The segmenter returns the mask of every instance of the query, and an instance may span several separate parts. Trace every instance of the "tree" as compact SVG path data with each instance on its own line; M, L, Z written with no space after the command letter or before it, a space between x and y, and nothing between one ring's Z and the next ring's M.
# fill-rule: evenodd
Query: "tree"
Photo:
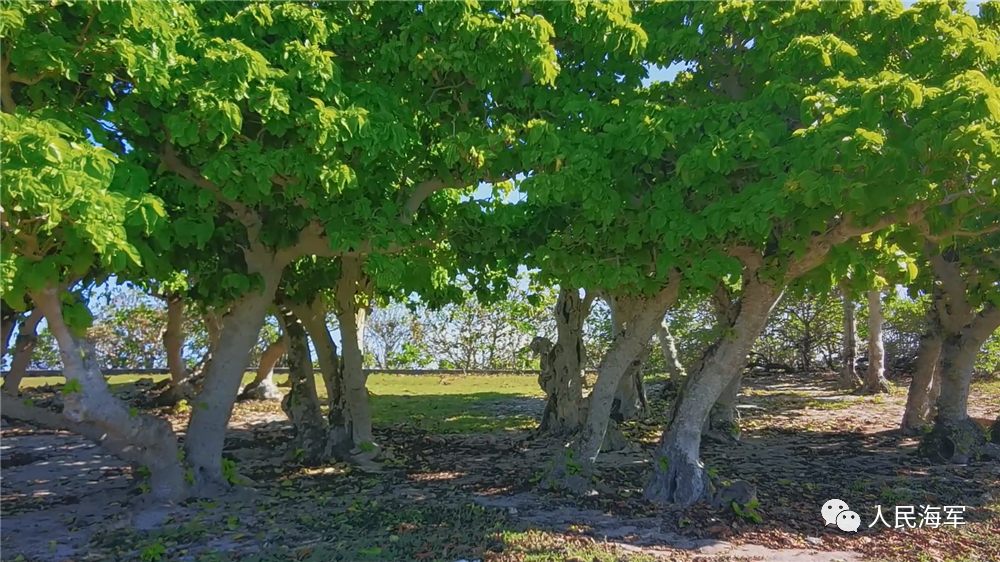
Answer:
M583 335L584 324L596 295L585 290L581 293L579 288L561 287L554 308L557 332L556 343L544 337L536 337L531 343L531 349L540 356L540 368L539 383L547 398L539 427L540 432L555 434L572 434L579 430L587 410L583 392L585 381L584 370L587 363L587 352Z
M884 374L885 370L885 349L883 341L883 332L884 316L882 310L882 296L880 290L874 289L867 292L868 308L868 366L864 383L864 390L868 393L888 393L890 389Z
M372 255L398 252L418 243L437 243L442 221L456 204L457 194L485 180L500 182L522 169L518 150L507 150L523 131L537 94L557 76L557 52L548 42L554 31L545 19L468 4L429 3L415 13L411 4L275 4L192 4L195 21L184 29L182 55L175 60L167 90L151 95L122 83L119 101L109 118L134 148L129 162L145 171L169 198L176 242L200 249L214 247L221 261L205 276L203 255L174 267L194 272L195 286L228 289L228 313L191 418L185 449L196 481L222 486L221 451L228 420L249 353L287 266L305 255L343 261L342 275L361 279L363 265ZM360 318L360 309L338 310L338 314ZM342 334L355 331L341 322Z
M695 70L662 87L664 104L682 99L683 106L654 113L672 133L679 187L690 190L692 206L700 204L706 227L690 223L691 236L714 239L743 266L739 309L724 338L707 354L701 369L689 376L674 406L655 456L654 475L645 492L649 499L690 505L710 492L709 479L698 457L702 423L715 399L744 368L746 354L786 285L830 263L838 264L856 250L855 238L920 218L932 206L963 188L937 183L936 174L950 175L966 169L947 154L937 128L946 114L951 127L990 127L994 119L986 106L966 107L960 115L952 115L945 104L983 95L984 77L974 66L980 57L994 57L985 46L991 39L972 25L961 34L929 40L912 30L969 21L965 14L940 5L920 5L908 11L891 4L747 5L664 4L643 12L659 21L662 32L650 39L665 61L686 60ZM991 150L964 136L961 149L981 157ZM943 53L959 50L966 55L939 65ZM935 172L908 164L913 157L933 164Z
M156 80L172 52L173 38L168 20L171 5L163 4L148 8L147 18L132 20L129 6L88 4L56 7L34 4L4 5L2 76L0 80L2 110L2 183L2 274L0 280L4 301L15 309L23 310L26 296L44 316L59 348L67 382L62 416L4 397L4 414L75 431L100 442L114 454L150 468L151 492L158 499L179 499L188 495L176 437L167 421L148 415L132 416L125 405L113 397L98 366L92 345L83 337L91 316L72 289L85 279L92 279L141 262L134 235L151 233L165 214L159 200L143 191L149 185L133 184L130 190L111 189L116 155L86 141L83 130L96 125L90 120L107 101L101 77L119 72L133 76L141 67L144 79ZM153 37L161 50L138 47Z

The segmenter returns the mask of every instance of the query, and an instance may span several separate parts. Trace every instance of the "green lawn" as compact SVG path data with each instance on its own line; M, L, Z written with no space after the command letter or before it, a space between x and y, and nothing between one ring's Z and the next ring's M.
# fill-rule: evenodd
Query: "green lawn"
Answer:
M539 401L543 396L535 375L400 375L374 374L369 377L368 387L372 395L372 404L375 424L383 426L406 424L434 433L476 433L531 428L535 424L542 407ZM23 387L33 387L64 384L64 377L39 377L25 379ZM128 384L145 377L133 375L116 375L108 378L110 385ZM321 379L317 376L317 386L321 398L325 399L326 393ZM522 407L506 408L515 399L523 400ZM276 382L281 385L287 381L287 375L275 375ZM167 375L145 376L159 382ZM249 373L243 378L245 383L253 380L253 374Z

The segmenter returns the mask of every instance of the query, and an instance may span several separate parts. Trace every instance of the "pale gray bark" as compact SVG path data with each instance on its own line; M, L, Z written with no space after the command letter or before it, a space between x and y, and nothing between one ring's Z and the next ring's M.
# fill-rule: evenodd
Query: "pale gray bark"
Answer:
M766 323L771 311L781 296L781 290L759 281L754 276L744 283L744 291L734 315L731 329L707 351L698 370L690 373L671 409L665 429L654 456L654 474L644 493L647 499L659 502L692 505L709 492L709 480L699 455L703 427L713 405L724 390L745 368L750 349Z
M363 335L372 287L371 280L365 272L362 257L346 256L341 259L341 276L336 285L335 292L336 312L342 340L341 375L339 379L339 401L331 404L330 416L331 446L334 456L366 464L378 457L381 448L375 443L372 427L372 415L366 383L367 376L363 369L363 358L364 348Z
M102 441L107 442L112 452L128 452L124 459L139 462L150 470L150 494L158 500L179 501L189 496L189 490L184 481L184 470L180 462L178 442L170 424L165 420L145 414L133 415L125 404L113 396L107 383L97 364L93 346L87 341L74 336L63 319L59 290L54 287L31 293L31 298L47 320L49 329L59 346L68 391L64 395L63 417L74 424L84 424L104 430L105 435Z
M967 415L969 389L977 355L985 342L1000 326L1000 308L989 302L978 313L968 298L969 287L957 258L950 249L944 253L928 245L928 257L940 289L935 291L933 308L943 329L943 340L940 357L940 388L936 403L937 410L933 428L924 438L921 444L921 452L932 459L953 463L965 463L972 459L983 457L1000 459L1000 446L987 440L985 430Z
M588 477L604 443L615 394L621 379L653 336L657 324L677 298L681 276L674 271L669 283L654 296L645 301L645 306L614 342L600 364L597 381L588 398L587 416L580 433L567 450L557 455L545 483L551 487L567 487L579 491L589 490L590 483Z
M665 318L657 329L657 334L664 363L669 379L678 383L686 374L684 368L681 363L676 348L675 341L669 330L669 324Z
M580 296L578 288L562 287L554 309L557 331L557 342L553 345L547 338L535 338L530 346L541 358L540 386L547 396L547 401L538 431L557 434L568 434L578 430L586 413L586 405L583 395L584 373L587 357L583 337L584 322L589 314L593 295Z
M935 416L935 405L937 391L940 387L938 380L940 376L938 367L943 343L940 327L937 323L936 314L932 309L929 320L930 328L921 338L915 369L909 390L905 409L901 425L901 431L906 435L917 436L922 435L927 427L932 423Z
M740 431L736 409L736 402L742 382L742 370L727 384L711 409L706 428L706 432L715 432L721 440L739 439Z
M846 283L841 283L841 289L843 312L843 334L841 356L842 365L837 380L837 387L843 390L852 390L858 387L862 382L857 371L858 338L857 333L857 325L854 302L851 291Z
M308 306L292 304L289 305L294 314L301 321L314 345L317 354L319 366L326 391L328 407L333 411L333 405L339 403L341 391L340 374L340 363L337 346L333 339L327 324L327 307L323 298L318 296Z
M273 377L274 369L278 362L287 350L286 337L282 335L267 347L261 357L254 379L246 385L240 395L240 399L247 400L281 400L283 397Z
M882 311L881 292L877 290L871 290L867 292L868 308L868 327L869 331L868 352L868 368L865 379L864 391L871 394L878 393L890 393L890 387L884 375L884 364L885 352L882 332L883 332L884 317Z
M12 395L18 395L20 385L30 365L37 342L37 326L44 315L36 308L29 313L20 324L14 347L14 352L11 362L9 371L4 380L2 392Z
M637 353L636 360L629 364L624 375L620 379L613 404L611 418L618 423L629 420L639 419L648 413L648 399L645 391L644 376L644 366L649 350L648 342ZM607 301L611 311L612 337L618 338L642 310L645 305L645 299L639 298L619 296L608 296Z
M185 446L188 461L191 465L195 482L206 495L226 490L229 486L222 474L221 457L229 421L241 382L250 360L250 351L256 342L280 280L283 265L272 263L269 269L262 269L264 284L262 292L254 291L245 295L233 305L228 314L223 320L216 345L206 369L204 383L195 400L188 428Z
M279 317L288 341L288 356L290 389L281 402L282 408L295 428L295 437L290 448L291 458L305 465L315 465L326 461L327 442L327 426L321 410L315 383L306 330L296 316L285 306L279 306Z

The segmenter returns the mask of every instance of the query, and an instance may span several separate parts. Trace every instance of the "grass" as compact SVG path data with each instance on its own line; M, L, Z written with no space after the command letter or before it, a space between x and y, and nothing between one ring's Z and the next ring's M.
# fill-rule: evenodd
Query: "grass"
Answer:
M429 432L448 434L484 433L533 428L537 423L537 418L544 406L540 401L544 396L534 375L402 375L374 374L369 376L368 387L371 394L374 423L379 426L393 426L404 424ZM168 376L115 375L107 378L112 386L133 383L143 378L150 378L157 382ZM25 379L23 387L33 387L64 384L64 377L38 377ZM326 400L326 391L321 378L317 375L317 387L321 400ZM277 374L274 381L281 386L287 382L287 375ZM244 383L250 382L254 375L249 373L244 376ZM522 400L523 404L512 407L511 401Z

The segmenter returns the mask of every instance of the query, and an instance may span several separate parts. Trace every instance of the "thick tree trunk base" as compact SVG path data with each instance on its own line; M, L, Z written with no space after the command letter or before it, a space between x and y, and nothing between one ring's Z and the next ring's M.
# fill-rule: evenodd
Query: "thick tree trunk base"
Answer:
M937 463L945 463L962 464L983 459L989 459L1000 460L1000 446L987 440L987 432L980 424L969 417L957 422L938 420L930 431L925 436L920 446L919 451L922 455Z
M253 381L245 386L238 397L239 401L281 401L284 396L277 385L270 376L262 381Z
M836 386L838 390L853 391L861 386L862 382L857 373L845 368L840 371L836 380Z
M892 391L887 380L884 376L879 376L877 380L870 381L866 381L864 385L860 390L861 394L869 395L880 394L888 394Z
M711 490L709 475L698 458L697 447L694 456L678 447L670 446L665 451L657 450L658 457L652 460L658 465L645 489L644 496L648 500L662 504L672 504L682 506L689 506L709 497Z

